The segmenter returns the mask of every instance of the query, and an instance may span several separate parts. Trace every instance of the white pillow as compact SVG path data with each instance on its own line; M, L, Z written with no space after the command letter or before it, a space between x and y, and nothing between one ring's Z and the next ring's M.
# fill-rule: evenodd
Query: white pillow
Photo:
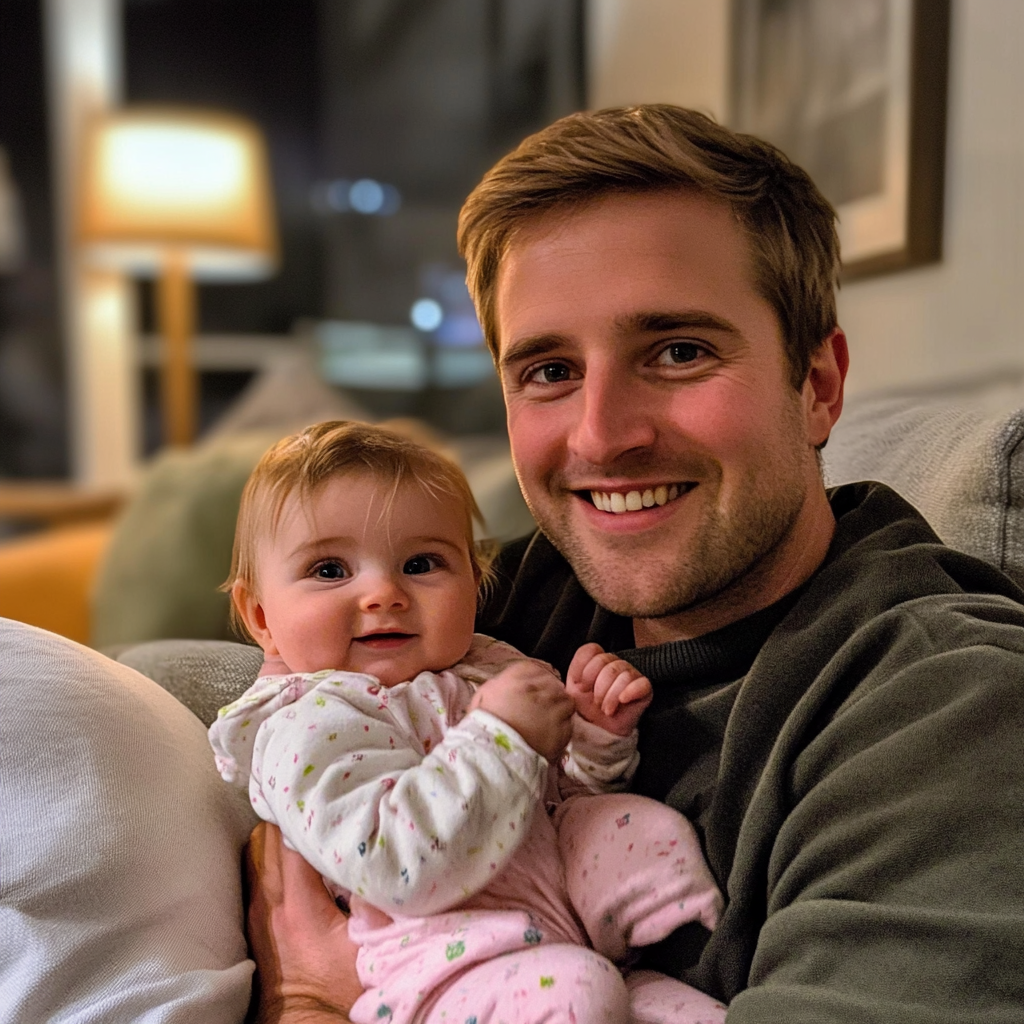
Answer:
M248 1007L252 971L242 927L240 852L255 819L243 795L219 781L202 724L169 694L135 671L68 640L24 624L0 618L0 1018L6 1022L111 1022L240 1024Z

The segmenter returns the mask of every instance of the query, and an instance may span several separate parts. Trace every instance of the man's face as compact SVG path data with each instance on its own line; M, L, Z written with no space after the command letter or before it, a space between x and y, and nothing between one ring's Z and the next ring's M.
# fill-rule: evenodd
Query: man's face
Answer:
M727 206L683 192L611 197L567 214L542 217L518 234L502 264L497 289L499 361L515 465L526 499L542 529L570 562L584 587L603 607L637 619L662 619L710 601L750 610L750 587L771 594L773 577L785 578L803 540L815 531L820 542L822 523L807 523L809 493L823 494L813 447L827 436L810 384L793 390L775 312L754 289L746 238Z

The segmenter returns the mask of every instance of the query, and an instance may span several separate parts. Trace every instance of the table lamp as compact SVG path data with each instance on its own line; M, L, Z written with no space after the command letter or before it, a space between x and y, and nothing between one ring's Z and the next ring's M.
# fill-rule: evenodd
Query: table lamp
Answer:
M215 112L159 107L133 107L103 114L90 124L85 135L78 209L78 239L89 263L157 280L158 323L163 339L161 402L165 443L173 445L190 445L196 433L197 381L190 350L195 318L194 281L238 281L265 278L277 268L277 244L265 147L259 128L243 118Z

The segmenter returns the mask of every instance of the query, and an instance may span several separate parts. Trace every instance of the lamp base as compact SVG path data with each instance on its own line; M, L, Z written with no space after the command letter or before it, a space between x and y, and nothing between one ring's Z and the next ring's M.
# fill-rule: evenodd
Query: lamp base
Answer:
M189 275L184 253L173 249L168 253L158 285L158 315L164 346L161 374L161 409L165 444L172 446L190 446L195 439L197 408L197 379L191 351L195 317L195 287Z

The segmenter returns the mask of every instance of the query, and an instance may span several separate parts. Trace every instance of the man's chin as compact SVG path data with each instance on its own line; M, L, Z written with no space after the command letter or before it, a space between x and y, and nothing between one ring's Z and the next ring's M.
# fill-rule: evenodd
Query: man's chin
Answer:
M700 587L692 584L685 567L675 564L670 571L664 559L649 565L649 560L603 549L597 553L590 552L577 543L562 544L548 535L554 545L570 564L581 586L594 601L609 612L628 618L660 618L684 611L701 598Z
M627 589L619 587L610 588L580 577L577 573L580 584L592 599L603 608L616 615L633 619L658 619L678 614L687 610L695 604L695 597L689 594L676 592L666 597L664 590L658 590L654 593L646 593L635 587Z

